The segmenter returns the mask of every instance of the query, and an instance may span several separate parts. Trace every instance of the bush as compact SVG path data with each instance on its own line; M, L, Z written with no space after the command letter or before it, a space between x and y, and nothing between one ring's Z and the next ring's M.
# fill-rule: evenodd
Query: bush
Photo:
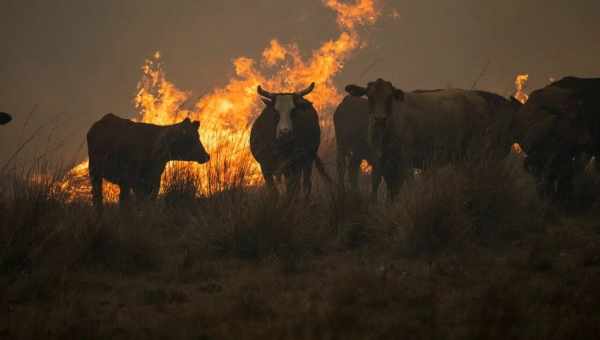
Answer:
M375 219L381 226L393 234L393 240L404 254L424 254L433 255L445 250L451 245L464 245L464 241L476 241L480 243L488 243L500 240L510 240L520 236L525 232L536 230L542 225L543 205L536 193L535 182L513 159L501 161L484 161L457 163L427 170L420 175L407 181L402 188L396 203L392 207L379 210Z

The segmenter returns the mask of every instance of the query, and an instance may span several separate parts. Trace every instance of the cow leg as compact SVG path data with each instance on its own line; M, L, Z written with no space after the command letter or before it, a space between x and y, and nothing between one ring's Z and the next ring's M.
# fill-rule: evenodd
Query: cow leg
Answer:
M347 154L345 150L338 145L338 150L336 159L337 175L338 185L338 189L340 193L344 191L345 191L345 174L346 168Z
M125 208L129 206L130 200L130 196L131 186L125 183L120 183L119 186L120 190L119 197L119 204L121 208Z
M93 206L95 207L99 214L101 214L103 209L103 196L102 177L98 176L94 176L90 175L90 179L92 188L92 198Z
M159 173L158 175L150 176L144 183L140 185L140 199L146 201L152 201L156 199L160 190L161 177ZM134 190L135 192L135 187Z
M361 160L360 158L355 155L352 155L347 165L347 168L351 191L358 192L358 176Z
M142 184L134 187L133 189L137 202L145 202L154 200L157 198L160 187L160 184Z
M388 191L388 202L391 203L395 200L399 191L402 180L402 176L399 172L399 167L397 162L392 161L390 162L386 162L385 166L384 174L384 178L386 182Z
M153 185L150 191L149 192L148 198L153 201L157 199L160 189L160 181L159 179L159 183Z
M371 194L370 198L372 202L377 202L378 196L378 192L382 177L381 171L379 166L374 166L372 167L371 180Z
M570 209L574 199L573 184L573 174L564 174L561 176L557 177L556 182L556 192L559 202L564 206Z
M313 161L312 161L307 165L306 165L302 171L302 176L304 193L306 198L308 199L312 191L312 177Z
M278 193L275 183L274 176L270 171L265 171L265 169L261 167L261 170L267 189L269 193L270 194L275 197L279 194Z
M298 191L299 187L301 174L300 171L296 170L292 170L285 173L286 184L287 194L289 198L295 197Z
M143 187L144 186L137 186L133 188L133 191L135 196L136 202L140 203L141 202L147 201L149 198L149 191L148 189Z

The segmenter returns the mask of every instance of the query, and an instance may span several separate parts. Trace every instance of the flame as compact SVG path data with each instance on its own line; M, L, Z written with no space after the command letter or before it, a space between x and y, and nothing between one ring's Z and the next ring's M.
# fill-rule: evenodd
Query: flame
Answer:
M525 154L520 144L518 143L513 143L511 147L511 151L516 154L519 155L523 155Z
M358 0L353 4L346 4L336 0L323 0L326 6L336 11L338 15L337 20L338 25L342 28L350 30L354 29L356 25L374 24L379 15L379 11L376 8L373 0Z
M287 54L286 49L276 40L274 39L270 41L271 46L264 50L262 55L265 62L268 66L274 66L279 62L284 60Z
M324 5L337 13L337 22L340 32L336 39L326 41L306 59L296 43L284 44L273 38L262 54L261 63L246 57L239 57L233 61L235 76L224 86L213 90L193 103L190 92L181 90L168 80L158 51L142 65L142 78L138 84L134 102L140 116L134 120L159 125L173 124L187 117L201 121L200 133L202 142L211 156L211 161L205 165L181 162L168 163L166 173L179 167L199 173L202 194L209 194L226 189L230 185L252 185L262 183L259 167L249 152L249 130L251 123L263 107L255 90L259 84L272 92L288 92L300 90L312 82L316 83L315 90L307 96L321 115L323 125L328 126L323 119L341 100L342 96L333 84L333 77L341 71L351 52L363 46L356 28L375 23L380 14L373 0L358 0L353 4L347 4L334 0L323 0ZM84 192L89 192L89 183L81 181L82 176L87 180L87 160L73 168L63 186L76 197L82 197ZM118 187L105 183L104 188L110 197L117 198ZM164 174L161 191L169 184Z
M372 167L366 160L362 160L361 164L360 165L360 170L362 174L368 175L372 173Z
M525 87L527 82L529 78L529 74L518 74L515 80L515 85L516 91L513 97L523 104L526 103L529 97L527 93L524 92Z

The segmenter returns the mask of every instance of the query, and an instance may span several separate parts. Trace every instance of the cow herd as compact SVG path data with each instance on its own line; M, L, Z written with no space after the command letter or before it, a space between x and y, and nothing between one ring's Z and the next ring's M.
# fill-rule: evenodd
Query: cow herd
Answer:
M343 192L348 184L352 190L356 190L360 163L366 160L372 167L371 197L376 199L379 185L384 179L390 200L395 198L405 177L415 168L422 169L459 160L504 159L514 143L519 143L525 154L524 167L537 179L541 190L557 198L570 196L573 178L584 170L585 164L600 152L600 79L566 77L533 92L526 104L484 91L452 89L405 91L382 79L378 79L365 85L348 85L345 89L348 94L338 106L333 116L337 151L337 184ZM152 199L158 195L161 176L168 161L176 160L193 161L202 164L211 159L199 139L200 122L186 119L178 124L163 126L134 122L108 114L92 125L87 134L89 169L94 205L100 208L102 204L102 179L110 181L120 186L120 202L125 204L131 191L139 198ZM288 195L295 196L301 189L306 196L310 195L313 164L327 181L331 181L318 154L321 137L318 113L312 103L305 98L315 87L314 83L302 91L282 93L269 92L258 85L257 91L265 106L252 125L250 136L250 151L260 166L267 188L276 193L275 178L284 177ZM5 113L0 113L0 124L7 124L13 118Z
M514 148L515 142L524 153L524 167L537 178L541 190L555 199L569 199L572 192L573 179L584 170L585 164L598 155L600 148L600 80L566 77L532 93L525 105L516 100L485 91L453 89L405 91L380 78L363 86L349 85L344 88L348 94L339 105L333 116L336 140L338 184L343 191L348 181L352 190L357 190L357 180L360 164L365 160L372 165L372 182L371 197L375 200L382 180L386 183L389 200L395 198L405 177L416 168L423 169L456 161L489 160L503 160ZM310 193L310 171L313 161L320 165L317 151L319 144L319 130L317 112L304 96L313 89L314 83L306 90L296 93L272 94L259 87L257 91L267 105L252 127L251 149L262 170L267 185L273 188L273 175L282 174L287 180L288 188L293 194L297 190L300 174L303 174L305 193Z

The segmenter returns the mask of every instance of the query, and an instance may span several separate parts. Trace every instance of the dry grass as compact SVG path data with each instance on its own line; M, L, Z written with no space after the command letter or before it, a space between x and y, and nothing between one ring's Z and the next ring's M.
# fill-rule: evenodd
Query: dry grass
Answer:
M34 176L49 173L48 169L17 173L5 173L0 188L0 306L0 337L13 339L48 338L321 339L386 339L404 337L415 339L598 338L599 332L600 234L595 214L545 219L546 204L537 197L533 181L510 162L472 162L431 169L404 184L398 203L370 205L363 195L338 195L319 189L310 200L275 198L256 188L242 186L244 174L240 172L238 186L219 183L218 167L214 167L213 188L226 188L207 196L198 194L202 185L193 174L174 168L168 175L172 180L157 202L139 204L125 212L110 204L100 219L87 202L68 201L57 185L60 176Z

